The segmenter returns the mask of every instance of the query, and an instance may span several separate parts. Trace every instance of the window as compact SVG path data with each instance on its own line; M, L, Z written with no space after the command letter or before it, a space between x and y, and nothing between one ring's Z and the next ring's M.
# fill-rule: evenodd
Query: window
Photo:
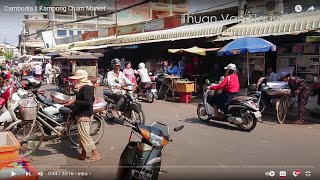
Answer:
M69 30L69 35L72 36L74 35L73 30Z
M81 35L82 33L82 31L77 31L77 35Z
M65 30L57 30L57 35L60 36L66 36L67 35L67 31Z

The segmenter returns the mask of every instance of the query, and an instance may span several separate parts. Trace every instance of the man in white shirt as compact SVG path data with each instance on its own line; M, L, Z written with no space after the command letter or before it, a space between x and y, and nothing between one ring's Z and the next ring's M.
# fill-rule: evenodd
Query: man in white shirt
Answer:
M143 87L144 84L152 82L151 81L151 80L149 76L148 71L145 67L145 64L144 63L140 63L138 66L139 68L136 73L138 74L141 80L138 86L139 87L139 91L141 94Z
M111 65L113 69L113 70L107 73L107 79L108 85L110 89L112 92L111 98L116 104L116 110L113 110L112 112L113 116L117 118L121 113L121 111L123 107L124 109L123 104L126 104L127 100L126 97L121 89L124 86L129 84L133 84L120 70L121 66L121 62L120 60L116 58L111 61Z
M51 60L49 60L46 65L45 68L45 72L46 80L48 85L52 83L52 69Z

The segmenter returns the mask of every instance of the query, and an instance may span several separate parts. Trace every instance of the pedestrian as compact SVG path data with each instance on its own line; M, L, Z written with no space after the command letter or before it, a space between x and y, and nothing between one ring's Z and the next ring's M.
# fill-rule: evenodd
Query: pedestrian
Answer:
M272 67L269 67L267 70L269 78L268 80L269 82L276 81L278 80L276 72L275 74Z
M50 85L52 82L52 67L51 60L48 60L47 64L45 66L45 75L47 84Z
M125 67L123 71L124 75L134 84L136 85L137 83L134 70L132 69L131 62L129 61L127 61L124 66Z
M34 73L36 78L41 79L42 79L42 66L38 64L36 64L34 68Z
M178 63L180 74L181 77L184 78L185 78L186 65L185 66L186 61L186 57L184 55L182 58Z
M291 76L291 74L286 72L282 72L280 76L280 81L288 82L289 87L291 91L291 95L294 96L298 95L298 104L299 112L298 119L292 123L297 124L303 124L305 119L306 105L307 107L308 98L310 93L310 89L311 89L308 83L303 79L299 77L293 76Z
M78 159L81 160L85 160L87 156L87 153L92 152L92 156L86 160L89 163L97 161L101 159L100 153L97 150L94 142L90 134L90 125L92 120L93 114L94 92L93 84L88 79L88 73L84 70L77 70L74 76L68 77L71 79L76 80L75 88L77 89L76 96L76 100L72 99L65 105L67 106L74 105L73 110L74 117L77 123L80 137L79 138L80 141L79 144L82 149L82 151Z

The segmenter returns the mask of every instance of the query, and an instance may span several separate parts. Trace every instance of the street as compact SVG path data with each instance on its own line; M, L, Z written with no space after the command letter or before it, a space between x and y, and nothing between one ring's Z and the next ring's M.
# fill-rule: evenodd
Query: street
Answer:
M176 102L156 101L151 104L141 102L146 115L146 125L155 121L159 121L167 123L172 131L175 126L183 124L185 128L172 136L173 142L168 144L165 148L162 161L162 172L159 179L213 179L211 178L222 179L234 178L241 179L267 179L271 177L265 176L265 172L274 170L278 179L280 170L288 171L286 177L293 179L292 171L301 170L303 178L306 178L305 171L311 171L312 175L308 179L313 179L320 174L320 166L319 153L320 125L309 122L304 125L283 124L281 125L277 123L269 117L264 117L264 123L258 123L256 129L249 133L240 131L237 128L226 123L221 123L212 121L208 122L202 122L197 118L196 109L196 103L185 104ZM59 178L78 179L115 179L117 170L117 166L120 155L128 142L130 132L130 128L122 125L118 121L110 122L106 120L105 132L103 137L97 147L102 156L102 160L91 164L74 159L79 155L79 150L72 147L71 143L67 139L55 142L49 141L43 143L37 153L31 157L33 165L45 174L39 179L57 178L60 174ZM91 175L79 177L77 174L69 175L65 173L72 173L82 172L87 172ZM101 89L100 87L96 95L101 95Z

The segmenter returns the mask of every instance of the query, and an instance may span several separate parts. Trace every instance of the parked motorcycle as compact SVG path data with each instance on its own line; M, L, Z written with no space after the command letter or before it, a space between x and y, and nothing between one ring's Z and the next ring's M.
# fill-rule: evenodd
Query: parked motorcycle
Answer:
M117 176L117 180L125 180L142 179L157 180L159 175L161 166L162 154L164 148L168 143L173 141L170 137L173 133L169 134L169 126L163 123L159 122L154 122L152 125L148 126L138 123L131 125L132 129L129 140L129 142L122 153L120 157L118 168ZM131 141L132 133L138 133L141 137L141 141ZM174 128L174 132L177 132L183 129L185 127L182 125Z
M279 124L282 124L286 118L287 112L290 107L294 106L294 99L290 96L291 92L288 88L288 84L285 82L280 81L268 82L268 77L264 77L259 80L257 84L250 84L248 88L248 96L254 97L255 98L255 102L259 105L259 109L262 113L267 109L275 109L276 111L276 117Z
M256 126L257 122L257 121L261 121L262 116L259 110L258 104L254 102L252 97L246 96L238 96L233 98L230 102L228 106L228 110L226 112L222 112L223 114L223 118L219 119L215 119L214 115L213 108L207 101L207 98L210 91L207 88L210 84L209 80L206 80L206 85L204 90L203 99L203 103L198 105L197 112L197 114L200 120L205 121L209 121L210 119L219 121L228 122L237 126L241 129L248 132L252 131ZM214 92L217 93L217 91Z
M142 105L135 101L134 102L133 95L133 85L127 85L122 88L122 94L124 94L126 101L119 117L119 119L128 122L132 124L136 122L144 124L145 122L145 116L142 107ZM106 113L107 117L111 120L115 119L112 114L112 110L115 109L116 104L113 96L113 92L110 90L107 90L103 91L104 98L107 103L106 108Z

